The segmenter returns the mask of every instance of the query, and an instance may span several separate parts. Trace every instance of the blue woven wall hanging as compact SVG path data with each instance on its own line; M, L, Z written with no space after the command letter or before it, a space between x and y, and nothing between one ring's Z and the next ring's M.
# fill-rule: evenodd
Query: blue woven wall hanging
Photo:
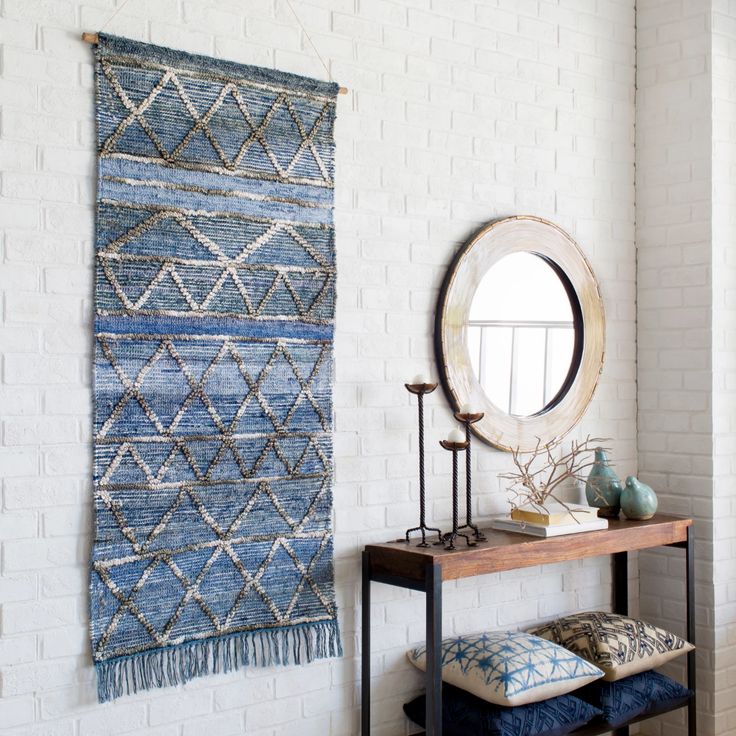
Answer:
M335 274L333 217L335 85L101 35L95 51L99 169L96 241L95 343L95 535L91 574L91 637L100 701L243 666L298 663L341 654L333 580L331 516L332 496L331 388Z

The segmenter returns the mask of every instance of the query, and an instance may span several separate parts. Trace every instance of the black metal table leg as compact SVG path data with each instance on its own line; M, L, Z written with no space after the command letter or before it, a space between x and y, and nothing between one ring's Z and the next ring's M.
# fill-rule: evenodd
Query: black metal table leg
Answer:
M361 651L361 732L362 736L369 736L370 730L370 690L371 676L370 625L371 621L370 608L370 593L371 577L370 556L368 552L362 551L362 590L361 613L362 624L361 638L362 642Z
M628 615L628 552L625 551L613 554L614 579L613 598L613 606L614 612L623 615Z
M623 615L628 615L628 552L625 551L613 554L613 572L614 576L613 597L613 606L614 612ZM629 736L629 726L624 726L613 731L614 736Z
M687 608L686 612L687 620L687 640L694 645L696 636L694 574L694 531L693 526L688 526L687 531L686 556L686 590ZM696 693L696 650L687 653L687 684L689 689ZM697 732L696 697L694 693L688 704L688 736L696 736Z
M426 667L426 721L425 728L426 736L442 736L442 687L441 670L442 654L441 650L442 630L442 571L439 565L427 564L425 577L426 585L426 642L427 646Z

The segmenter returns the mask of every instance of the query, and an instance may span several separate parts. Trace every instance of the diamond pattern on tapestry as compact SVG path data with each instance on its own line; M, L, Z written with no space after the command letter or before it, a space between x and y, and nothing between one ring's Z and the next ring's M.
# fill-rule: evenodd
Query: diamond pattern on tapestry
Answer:
M332 370L335 273L333 207L335 85L141 44L102 34L96 52L99 175L96 242L94 463L95 535L91 575L91 636L100 700L242 666L298 662L341 654L333 580L332 509Z

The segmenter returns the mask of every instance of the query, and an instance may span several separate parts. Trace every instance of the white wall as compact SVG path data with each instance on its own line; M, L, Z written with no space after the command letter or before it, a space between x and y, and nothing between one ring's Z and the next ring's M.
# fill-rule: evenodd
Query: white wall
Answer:
M696 595L700 726L704 735L714 734L712 673L714 652L712 617L713 589L713 422L711 382L712 354L711 203L711 155L710 0L667 3L656 0L641 0L637 5L636 202L638 273L638 359L639 461L640 477L657 489L661 511L694 516L696 539ZM685 570L682 552L660 550L640 554L641 615L685 635ZM641 730L653 734L685 734L683 710L645 724ZM672 664L668 673L682 676L685 661Z
M0 733L55 736L130 733L152 736L211 734L355 736L358 732L359 549L367 542L394 538L417 517L414 408L401 384L406 377L433 364L431 332L438 286L451 256L474 229L496 216L524 212L548 217L576 236L600 279L607 310L607 354L601 385L579 432L611 437L620 475L636 470L634 174L634 0L293 0L316 45L350 95L339 99L337 202L339 280L337 339L335 520L338 589L346 657L299 668L258 670L202 679L183 688L144 693L103 706L96 705L87 641L87 563L90 547L90 373L94 163L91 52L78 38L80 30L97 30L114 9L112 0L3 0L0 21L3 78L0 82L2 267L0 445L2 487L0 603ZM283 0L130 0L106 30L179 48L324 77L324 72ZM609 605L608 561L591 560L446 585L446 632L525 625L565 611ZM419 679L403 658L405 647L423 638L422 597L376 586L374 612L376 733L394 736L405 728L400 705L418 690ZM448 525L448 458L435 444L450 425L448 406L440 390L430 397L428 439L432 520ZM509 468L508 455L479 447L475 477L480 514L502 510L505 502L496 473Z
M733 249L736 238L736 47L736 3L714 0L712 16L712 74L713 112L712 135L713 159L713 327L714 523L715 680L713 705L719 734L736 734L736 665L733 658L736 653L736 506L733 499L736 476L736 254Z
M736 476L736 260L734 256L736 175L736 4L727 0L700 0L665 3L654 0L641 0L637 7L637 193L639 409L639 460L641 475L658 487L663 510L692 515L696 521L696 588L699 725L704 736L736 734L735 678L736 594L734 481ZM658 617L674 630L682 631L684 598L682 554L658 552L641 555L641 611L647 618ZM646 734L686 734L681 713L645 725ZM681 662L670 669L683 672Z

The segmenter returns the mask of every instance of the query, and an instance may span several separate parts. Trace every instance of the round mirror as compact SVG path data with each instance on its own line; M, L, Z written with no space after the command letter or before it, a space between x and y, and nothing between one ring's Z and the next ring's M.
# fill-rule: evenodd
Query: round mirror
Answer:
M512 217L492 223L475 236L457 256L446 277L437 311L436 342L443 384L456 411L465 403L486 416L472 427L481 438L502 449L531 449L540 437L545 442L565 434L579 420L592 397L603 362L604 332L603 306L593 272L579 248L565 232L550 223L535 217Z
M576 330L580 331L580 307L567 279L552 263L534 253L518 252L504 257L490 267L481 280L472 299L467 324L467 344L474 373L489 400L499 409L513 416L532 416L552 407L577 370L580 356L576 348Z

